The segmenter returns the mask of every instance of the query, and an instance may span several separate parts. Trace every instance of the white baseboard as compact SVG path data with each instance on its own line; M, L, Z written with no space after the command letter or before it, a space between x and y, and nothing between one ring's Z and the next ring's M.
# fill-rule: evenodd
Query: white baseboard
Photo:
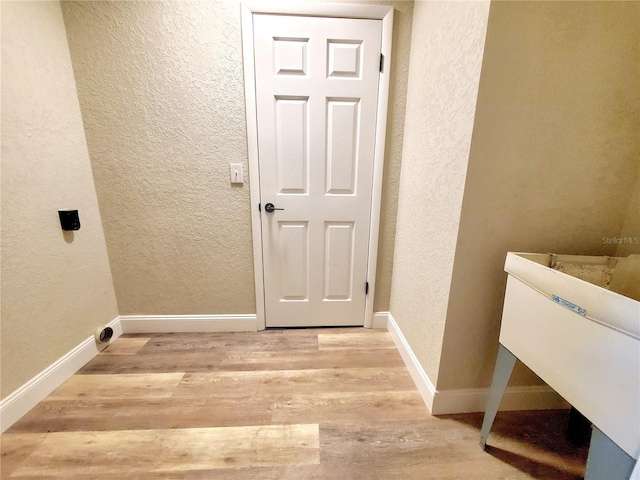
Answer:
M374 312L372 323L372 327L370 328L377 329L386 329L388 323L389 313L387 310L382 312Z
M433 384L420 364L396 322L391 313L388 314L387 328L418 390L430 412L433 413L433 406L436 390Z
M434 415L441 415L480 412L485 412L489 389L436 390L433 384L420 364L393 317L389 312L387 327L410 374L418 390L430 412ZM500 411L560 409L568 408L569 404L551 388L546 385L538 386L508 387L503 397L500 407Z
M124 315L119 317L123 333L156 333L179 332L254 332L258 330L257 314L251 314L241 315L231 314L229 315Z
M36 405L96 356L103 349L96 342L94 336L92 335L16 390L0 403L0 433L6 430ZM122 333L119 318L117 318L107 325L114 330L112 341L119 337Z
M566 401L552 389L544 384L539 386L508 387L503 396L499 411L537 410L562 409L571 407ZM434 399L432 415L440 415L479 412L485 412L489 389L448 390L437 391Z

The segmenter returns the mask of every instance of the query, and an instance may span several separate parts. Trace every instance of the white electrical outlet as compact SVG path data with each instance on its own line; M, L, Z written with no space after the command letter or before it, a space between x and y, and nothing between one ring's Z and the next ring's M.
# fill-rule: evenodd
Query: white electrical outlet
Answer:
M243 177L243 169L241 163L230 163L230 184L244 184Z

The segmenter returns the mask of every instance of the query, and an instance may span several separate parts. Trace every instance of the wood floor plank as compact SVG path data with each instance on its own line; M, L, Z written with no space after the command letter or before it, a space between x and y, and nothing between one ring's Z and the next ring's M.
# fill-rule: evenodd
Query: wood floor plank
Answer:
M0 463L0 480L6 480L22 463L26 461L35 449L41 444L47 433L10 434L6 433L0 436L0 448L1 452Z
M541 461L534 466L532 461L528 463L534 474L518 467L528 460L514 451L511 461L503 461L503 457L488 454L478 447L478 430L473 426L451 420L432 417L425 420L383 422L364 424L337 422L327 422L321 426L321 446L323 465L333 471L337 478L357 478L402 479L406 478L433 479L473 479L484 480L497 478L520 479L540 478L566 480L579 478L582 472L583 453L573 447L574 457L567 455L561 457L552 451L546 452L548 457L540 457Z
M96 432L52 433L46 436L37 450L32 453L28 463L24 463L13 472L11 478L41 475L57 478L69 478L76 474L89 474L116 475L138 473L169 472L182 472L192 470L227 469L233 468L315 464L319 464L319 428L317 424L300 425L187 429Z
M185 373L157 373L153 374L98 375L75 375L70 378L44 400L56 400L86 398L153 398L170 397L174 389L183 377Z
M232 370L282 370L305 369L350 368L397 367L402 367L404 364L397 350L374 350L368 351L349 349L327 351L259 352L243 353L245 352L230 353L222 362L223 369Z
M217 371L222 369L222 362L225 357L223 352L200 352L196 353L185 353L178 355L156 354L140 354L133 356L97 356L84 366L78 373L79 375L90 374L141 374L200 371Z
M293 391L297 393L360 392L400 390L409 390L415 387L406 368L394 367L392 368L359 368L255 371L245 371L202 373L187 373L174 391L173 398L184 397L201 397L219 396L230 393L248 396L257 392L263 394L284 395Z
M99 353L99 355L135 355L147 344L150 339L149 337L137 337L133 338L120 338L116 341L112 343Z
M314 351L310 350L276 351L244 351L240 349L235 351L225 352L220 351L210 352L185 353L172 355L158 354L140 354L133 356L97 356L80 370L79 374L134 374L172 372L178 371L183 372L243 371L256 370L285 370L347 368L404 367L404 363L396 350L387 349L379 350L345 350Z
M270 330L261 332L204 333L183 333L179 334L171 333L159 334L152 338L140 353L142 355L172 354L204 352L227 352L231 350L254 351L272 351L318 349L318 343L317 334L295 335L284 335L282 330Z
M189 472L188 480L331 480L329 479L337 480L337 477L325 474L325 470L321 464L314 465L297 465L265 467L242 468L230 470L220 470L198 471Z
M350 349L362 349L367 350L390 349L395 349L395 345L392 338L388 332L379 332L377 333L356 333L342 334L338 333L326 334L319 334L318 338L319 350Z
M437 435L443 433L438 424L438 420L432 417L422 420L369 423L358 423L332 422L323 424L321 432L321 444L324 466L332 468L338 479L357 471L356 478L389 478L394 479L411 478L428 479L441 478L442 469L439 465L448 463L448 459L456 458L461 464L470 460L470 456L481 457L480 448L460 452L452 448L461 440L455 431L449 438ZM454 478L470 478L462 475L460 469L455 469ZM450 471L452 465L448 464Z
M190 470L175 472L135 472L121 473L117 474L117 480L335 480L339 478L327 473L321 464L299 465L256 467L247 467L216 469ZM94 473L90 474L77 473L72 476L73 480L114 480L113 474ZM53 480L61 477L48 474L41 473L37 475L20 475L20 480Z
M271 413L274 400L272 396L266 396L255 392L246 396L230 394L219 397L208 398L199 396L176 398L145 398L58 400L48 400L38 405L10 428L9 433L55 431L59 432L189 428L266 425L271 423Z
M314 394L294 394L278 399L273 407L272 422L278 424L299 423L300 419L305 418L312 422L333 422L337 421L354 423L365 422L375 422L383 420L418 420L432 418L419 393L415 390L410 391L338 393L337 392Z

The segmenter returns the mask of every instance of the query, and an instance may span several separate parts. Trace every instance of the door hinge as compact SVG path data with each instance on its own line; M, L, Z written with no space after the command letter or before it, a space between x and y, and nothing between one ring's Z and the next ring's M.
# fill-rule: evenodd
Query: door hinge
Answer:
M365 289L365 295L367 295L369 290L369 282L366 282Z
M380 57L380 61L379 70L382 74L383 70L384 60L384 56L381 52Z
M259 203L258 206L259 212L261 212L261 203Z

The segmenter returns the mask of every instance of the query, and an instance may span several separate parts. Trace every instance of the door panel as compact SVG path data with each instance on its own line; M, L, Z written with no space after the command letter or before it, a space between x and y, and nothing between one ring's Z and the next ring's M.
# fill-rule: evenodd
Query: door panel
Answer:
M325 257L324 268L325 288L323 300L327 301L346 300L350 300L353 292L353 258L354 222L349 222L337 223L325 222Z
M381 35L381 22L377 20L344 19L256 14L254 18L254 39L259 168L261 206L271 203L282 209L269 213L262 209L262 227L266 326L306 326L363 325L368 252Z
M278 298L279 302L296 301L309 301L309 264L308 259L309 251L308 222L278 222L279 230L278 238L280 245L280 260L276 277L280 279L280 286Z
M328 77L346 77L359 78L362 70L360 53L361 49L362 41L358 40L345 41L333 40L328 40Z
M307 64L307 50L308 38L283 38L273 37L274 66L275 75L306 75L305 67Z
M275 105L276 117L275 132L277 139L277 143L275 155L278 183L277 194L302 194L307 193L309 156L308 146L309 142L308 98L280 97L275 97Z
M331 194L355 194L355 190L357 174L359 127L360 129L359 99L327 99L327 143L326 147L327 153L327 177L328 183L326 193Z

